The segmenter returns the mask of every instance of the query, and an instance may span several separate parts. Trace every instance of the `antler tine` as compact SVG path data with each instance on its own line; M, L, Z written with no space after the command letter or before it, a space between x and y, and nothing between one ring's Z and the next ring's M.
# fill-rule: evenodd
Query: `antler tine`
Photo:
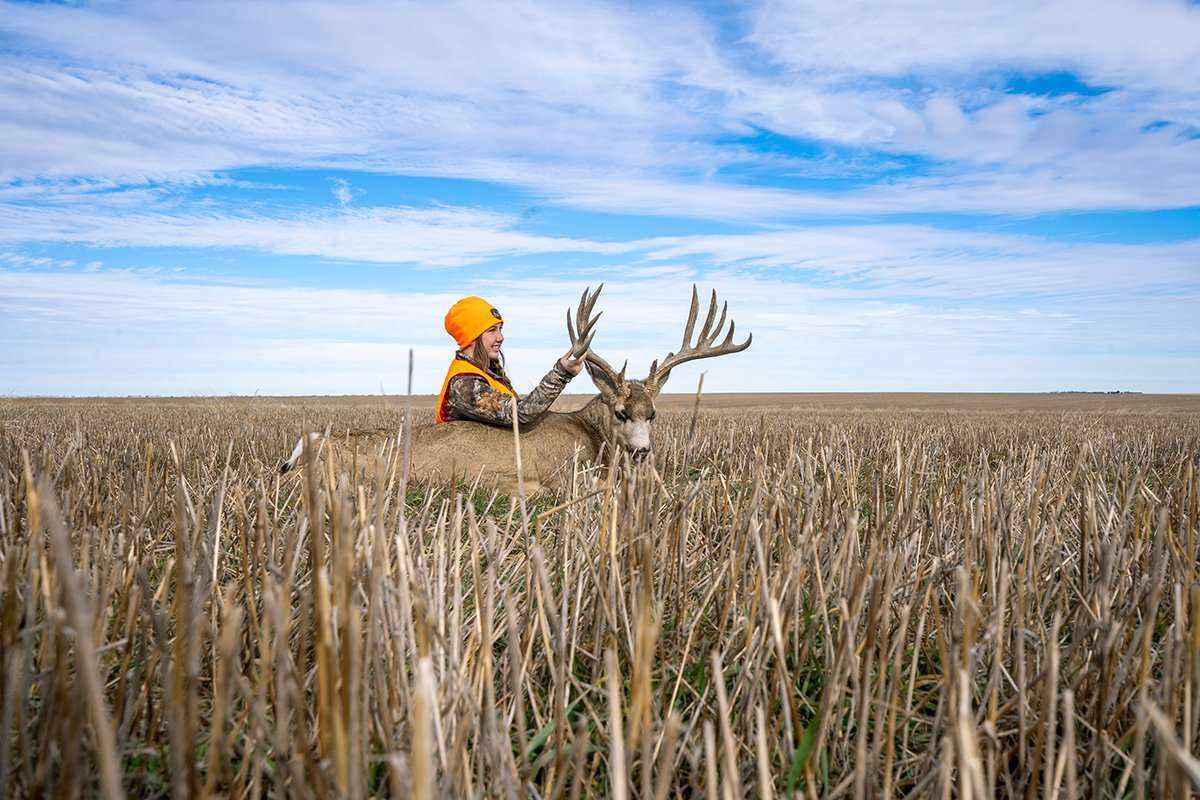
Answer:
M582 335L577 335L572 322L570 310L568 308L567 315L567 323L569 339L572 345L572 356L578 357L587 351L590 346L593 334L591 330L597 320L592 320L587 329L584 330Z
M578 339L585 340L589 343L594 335L594 330L603 312L600 312L594 316L586 319L580 319L578 324L579 328Z
M697 287L693 283L693 288L692 297L688 320L685 326L681 350L688 350L691 346L691 341L694 325L698 312L698 300Z
M592 314L597 300L604 287L603 283L592 293L586 287L582 292L573 324L571 317L571 309L567 310L567 320L568 332L572 346L572 352L575 357L586 355L587 362L594 368L606 373L609 378L618 383L624 380L624 368L619 374L600 356L590 349L595 327L603 312Z
M716 325L712 330L710 337L706 341L706 345L710 346L716 340L724 326L727 312L727 301L722 306L720 317Z
M704 324L697 342L698 346L704 346L710 333L710 329L716 315L717 303L717 298L715 288L712 291L709 305Z
M567 325L569 338L572 345L572 352L575 357L583 355L589 349L596 325L603 311L592 317L592 311L603 284L594 293L590 295L586 287L581 297L574 324L572 320L571 308L567 310Z
M729 318L729 328L720 345L713 345L721 337L727 318L728 302L722 303L719 319L717 315L718 299L714 288L712 292L706 317L693 346L692 342L694 329L699 310L698 291L693 284L692 300L681 348L676 352L670 353L660 362L656 360L652 363L647 383L659 387L664 382L673 368L688 361L740 352L748 348L752 340L752 333L743 343L734 343L735 322Z

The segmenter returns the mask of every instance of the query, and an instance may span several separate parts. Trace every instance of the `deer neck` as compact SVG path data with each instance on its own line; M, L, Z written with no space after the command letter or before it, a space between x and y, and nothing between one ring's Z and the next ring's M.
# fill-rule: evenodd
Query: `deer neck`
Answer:
M606 444L611 448L613 441L612 414L600 395L597 395L582 408L570 414L591 433L596 441L597 445Z

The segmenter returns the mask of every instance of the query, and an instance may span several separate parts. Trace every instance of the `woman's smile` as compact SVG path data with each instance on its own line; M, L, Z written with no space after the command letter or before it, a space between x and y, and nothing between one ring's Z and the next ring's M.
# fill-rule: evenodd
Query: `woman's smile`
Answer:
M481 336L482 342L489 356L494 360L499 358L501 348L504 338L502 331L502 323L489 327Z

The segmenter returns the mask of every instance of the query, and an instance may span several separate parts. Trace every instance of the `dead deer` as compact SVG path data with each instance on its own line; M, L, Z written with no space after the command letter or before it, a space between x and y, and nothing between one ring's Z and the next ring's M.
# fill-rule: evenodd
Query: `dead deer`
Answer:
M675 367L690 361L740 352L751 346L752 334L739 344L733 341L735 325L731 318L723 339L728 303L722 304L718 318L715 289L699 334L694 333L700 306L695 285L681 347L660 361L654 360L646 379L626 379L627 361L619 372L589 347L600 315L592 313L602 286L592 293L585 288L574 316L567 310L567 332L575 353L587 352L585 367L600 393L579 410L568 412L548 412L534 423L520 427L522 487L527 495L559 484L578 453L579 463L591 462L603 455L627 452L633 460L642 461L651 451L651 429L656 413L654 401ZM504 492L516 494L518 483L513 430L469 421L454 421L441 424L422 425L412 428L410 477L421 482L434 479L474 481L478 478ZM369 463L371 458L391 458L400 453L396 433L374 432L333 437L315 433L308 434L308 446L319 454L332 447L340 464ZM305 445L303 437L279 470L287 473L302 463Z

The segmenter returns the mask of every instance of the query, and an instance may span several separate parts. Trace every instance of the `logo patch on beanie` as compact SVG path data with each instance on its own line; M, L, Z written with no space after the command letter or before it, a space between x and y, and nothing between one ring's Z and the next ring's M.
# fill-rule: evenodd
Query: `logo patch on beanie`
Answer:
M490 311L491 315L498 320L502 319L499 311L495 308L491 308Z

